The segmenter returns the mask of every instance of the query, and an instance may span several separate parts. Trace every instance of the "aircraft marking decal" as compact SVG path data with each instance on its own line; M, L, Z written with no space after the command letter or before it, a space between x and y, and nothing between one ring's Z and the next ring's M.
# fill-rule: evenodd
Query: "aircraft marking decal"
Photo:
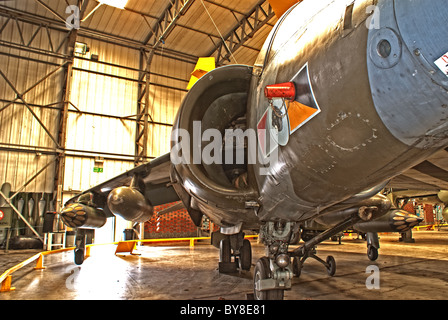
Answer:
M274 132L271 132L274 130L270 124L272 120L270 118L270 108L267 108L257 125L257 129L258 141L262 154L265 157L269 156L279 145L273 139Z
M290 134L292 134L318 114L322 111L321 110L316 100L311 84L309 76L308 63L290 80L296 85L296 96L294 101L289 102L288 111Z
M296 95L293 101L282 99L273 99L271 102L272 105L266 109L257 124L257 131L259 147L262 154L265 157L269 156L279 145L284 146L288 143L289 136L321 112L321 110L315 98L310 81L308 69L308 64L307 62L292 79L290 82L294 83L296 90ZM271 106L276 106L280 113L286 113L281 131L278 130L273 124L274 115Z
M448 77L448 51L446 54L441 57L437 60L436 59L435 63L442 72Z
M266 125L267 115L268 109L267 109L260 120L257 125L257 132L259 144L261 150L263 155L266 155Z

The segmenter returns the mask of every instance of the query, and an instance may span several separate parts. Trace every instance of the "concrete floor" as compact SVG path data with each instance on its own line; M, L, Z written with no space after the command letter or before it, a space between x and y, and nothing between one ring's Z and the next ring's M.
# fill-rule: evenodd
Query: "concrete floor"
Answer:
M252 293L253 270L229 275L217 273L218 249L206 244L197 244L193 249L188 246L146 246L138 248L139 256L132 255L114 256L115 246L99 246L91 248L91 255L80 268L73 263L73 252L67 252L46 256L44 262L46 270L34 270L34 262L13 274L12 284L17 290L0 294L0 300L26 300L30 299L49 300L101 299L140 300L144 299L157 300L185 300L189 299L206 300L246 300L246 295ZM398 234L380 234L381 240L380 256L376 262L371 262L366 255L366 245L364 241L345 237L340 245L336 242L327 241L318 246L318 255L325 260L327 255L332 255L336 258L337 269L335 277L329 277L324 267L314 260L310 259L306 262L300 278L294 278L292 290L285 292L285 300L391 300L448 299L448 231L414 231L415 244L398 243ZM36 252L31 252L18 254L0 254L0 274L6 269L23 254L23 260ZM379 267L379 289L367 290L366 281L370 274L365 269L372 265ZM253 241L253 265L264 253L264 247Z

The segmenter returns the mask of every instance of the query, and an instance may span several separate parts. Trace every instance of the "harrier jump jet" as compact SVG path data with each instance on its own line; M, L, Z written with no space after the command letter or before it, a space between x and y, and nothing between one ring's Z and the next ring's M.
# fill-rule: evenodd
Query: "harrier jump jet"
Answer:
M391 212L391 201L380 193L389 180L424 161L436 152L448 146L448 77L441 62L447 56L446 21L448 10L445 0L305 0L290 7L279 19L266 41L254 66L231 65L218 68L206 74L192 87L181 104L173 129L171 152L82 193L79 197L70 200L60 214L68 226L79 228L75 258L80 264L84 257L83 229L101 227L109 216L117 215L134 222L147 221L152 215L154 206L181 200L196 224L204 214L221 227L220 232L213 234L213 243L220 247L220 270L224 271L237 262L241 269L250 269L252 257L250 243L243 238L244 230L257 230L266 248L266 255L257 261L254 272L254 291L256 299L283 299L284 291L291 288L291 278L299 274L305 259L312 257L323 263L331 276L335 271L335 260L330 256L325 261L315 255L316 245L347 228L362 222L363 226ZM307 222L320 217L333 220L331 228L310 237L296 249L291 250L289 245L292 238Z

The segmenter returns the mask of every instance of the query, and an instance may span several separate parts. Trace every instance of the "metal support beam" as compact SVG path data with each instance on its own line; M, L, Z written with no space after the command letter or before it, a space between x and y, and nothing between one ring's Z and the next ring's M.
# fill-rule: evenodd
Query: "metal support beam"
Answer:
M157 49L159 45L165 41L173 29L176 25L180 17L186 13L191 6L195 0L175 0L170 2L163 12L153 28L147 36L144 42L145 45L149 44L152 39L152 50Z
M158 47L163 44L175 26L180 17L186 13L195 0L175 0L170 2L144 41L145 45L149 44L152 39L151 48L147 55L144 50L140 50L140 64L139 69L146 71L139 74L139 84L145 77L145 85L139 85L137 108L137 127L135 143L136 156L135 166L147 162L148 146L148 137L149 121L154 121L149 113L150 97L149 98L150 90L151 63ZM145 61L147 65L144 67Z
M258 31L272 19L275 15L267 0L261 0L251 9L247 15L242 18L228 34L224 36L224 41L221 40L209 53L208 56L212 56L217 53L216 62L218 66L222 65L225 61L229 61L232 54L241 47ZM266 7L266 3L268 6L266 10L262 6Z
M0 4L0 16L2 16L9 20L11 19L32 24L38 26L43 25L50 30L53 30L66 33L67 29L65 24L58 20L34 14L24 11L5 6ZM152 46L148 45L136 40L84 27L81 27L78 31L79 36L117 45L131 49L138 50L142 49L148 52L152 50ZM163 52L159 49L154 53L157 55L161 55L180 61L193 64L196 64L198 57L174 50L164 48ZM57 48L62 49L61 45ZM63 44L66 39L64 39L62 43ZM59 50L55 49L57 53Z
M76 41L78 34L78 29L72 29L68 32L65 50L65 54L69 56L65 69L65 74L61 99L64 103L59 116L58 143L61 149L66 150L68 113L72 82L73 66L75 56L74 55L74 50ZM58 165L56 166L55 177L54 190L56 202L55 207L56 211L59 213L63 206L63 196L62 192L64 183L65 171L65 164L66 156L64 152L63 152L58 155ZM80 17L84 16L89 1L78 0L78 7L80 7Z
M7 108L9 106L13 104L18 100L22 100L23 104L28 107L31 105L27 103L27 102L23 100L23 96L27 94L41 83L47 79L54 74L63 67L66 63L64 62L56 68L54 69L23 92L19 94L13 84L9 81L5 74L0 70L0 74L5 80L13 90L16 94L16 98L13 99L0 108L0 112Z
M60 20L65 23L66 19L59 14L49 6L40 0L34 0L40 4L55 16Z
M67 125L69 102L72 74L73 60L66 65L65 71L65 80L62 98L64 102L61 110L59 115L58 138L58 143L60 148L65 150L66 146L67 134ZM64 182L65 168L65 153L60 153L58 156L58 164L56 167L55 178L54 191L56 194L56 199L55 208L58 213L62 207L62 201L63 203L62 195L56 191L63 187Z
M44 130L55 144L59 147L59 146L58 142L45 125L40 119L23 97L23 95L19 93L15 87L9 80L4 73L3 73L0 68L0 74L4 79L6 82L13 90L16 94L17 98L15 99L20 99L24 104L25 106L29 111L42 127ZM4 106L0 111L4 110L5 108ZM33 86L34 88L37 84Z
M148 128L148 124L149 116L148 112L149 100L149 83L150 75L146 72L148 72L148 64L146 67L146 71L139 72L139 76L137 108L136 120L135 153L136 157L134 161L134 165L137 166L147 161L146 156L147 156ZM145 62L145 60L147 65L148 60L145 51L141 49L140 54L139 70L143 70ZM143 80L146 76L146 80L143 84Z

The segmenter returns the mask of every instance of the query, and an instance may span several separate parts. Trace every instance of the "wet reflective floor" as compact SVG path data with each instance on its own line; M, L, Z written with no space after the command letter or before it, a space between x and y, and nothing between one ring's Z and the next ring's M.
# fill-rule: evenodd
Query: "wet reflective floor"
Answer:
M12 274L12 284L17 290L0 293L0 300L77 300L189 300L246 300L253 290L253 267L250 271L231 274L221 274L217 271L219 250L205 243L200 243L191 248L187 245L153 246L138 247L137 251L140 255L114 255L116 246L110 245L91 247L91 255L80 267L73 264L73 251L44 256L44 270L34 270L35 262ZM293 278L293 288L285 293L285 300L391 300L448 299L448 230L414 232L415 243L399 243L397 234L380 234L380 254L377 262L372 262L367 258L365 241L348 236L343 238L342 243L327 241L318 246L317 255L325 260L328 255L334 256L336 263L336 273L334 277L328 276L325 267L313 259L308 259L299 278ZM0 273L4 272L15 259L26 258L27 253L15 254L0 254ZM264 247L252 240L253 256L253 265L264 253ZM28 256L35 254L33 250Z

